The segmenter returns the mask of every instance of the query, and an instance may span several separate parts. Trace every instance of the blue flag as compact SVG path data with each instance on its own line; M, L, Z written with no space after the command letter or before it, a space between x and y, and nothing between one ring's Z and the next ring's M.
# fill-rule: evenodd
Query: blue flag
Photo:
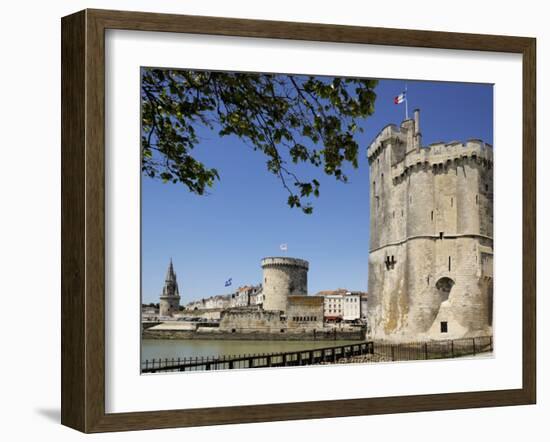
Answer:
M232 284L232 278L230 278L226 281L225 282L225 287L231 286Z

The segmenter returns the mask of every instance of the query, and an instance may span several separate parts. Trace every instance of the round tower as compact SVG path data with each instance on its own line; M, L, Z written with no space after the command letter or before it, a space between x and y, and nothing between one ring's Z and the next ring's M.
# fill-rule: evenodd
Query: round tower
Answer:
M172 260L170 262L165 279L165 284L160 296L159 311L159 316L171 316L179 311L180 298L176 275L174 271Z
M307 274L309 266L308 262L302 259L282 257L265 257L261 262L263 273L263 292L265 296L263 306L264 310L273 310L286 312L288 297L292 295L307 295Z

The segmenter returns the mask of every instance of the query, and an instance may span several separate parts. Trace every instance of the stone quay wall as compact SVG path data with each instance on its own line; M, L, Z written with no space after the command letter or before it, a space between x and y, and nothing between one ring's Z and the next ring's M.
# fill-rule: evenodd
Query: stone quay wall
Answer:
M263 331L250 331L246 333L238 333L225 330L207 329L202 329L199 327L197 331L187 330L161 330L147 329L142 332L142 339L148 339L171 340L188 340L192 339L209 340L255 340L278 341L319 341L364 340L365 336L363 330L323 330L297 331L281 333L271 333Z

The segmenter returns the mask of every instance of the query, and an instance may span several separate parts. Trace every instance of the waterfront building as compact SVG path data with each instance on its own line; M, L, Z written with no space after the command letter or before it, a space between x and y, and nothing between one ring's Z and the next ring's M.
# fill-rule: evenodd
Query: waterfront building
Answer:
M208 298L204 301L204 307L202 308L209 309L220 309L229 308L231 305L231 295L216 295Z
M366 311L362 312L362 308L366 308L365 302L363 298L366 300L366 293L358 291L350 291L344 288L340 288L335 290L327 290L318 292L316 296L323 298L324 314L324 319L328 322L353 321L366 318Z
M219 329L223 331L235 333L268 333L307 332L323 329L323 300L317 297L307 295L307 274L309 267L309 263L301 259L285 257L267 257L262 260L263 278L261 286L248 286L241 288L237 291L237 298L242 297L234 307L222 312ZM250 302L250 296L256 294L256 304ZM257 303L259 297L262 303Z
M324 312L325 320L330 321L338 321L342 320L344 315L343 296L345 292L341 293L337 291L333 291L333 293L328 294L324 295Z
M158 319L159 313L159 309L155 307L151 306L142 306L141 312L142 320L145 321L155 320Z
M360 310L360 294L356 292L346 292L343 296L343 300L342 304L343 308L343 321L354 321L360 319L361 315Z
M307 291L307 274L310 264L303 259L284 257L270 257L262 259L263 279L262 284L239 287L234 294L214 296L188 303L180 314L174 315L181 320L168 322L148 328L146 336L168 336L173 340L177 335L183 338L198 335L233 339L232 334L238 339L363 339L362 330L349 328L345 329L325 326L325 300L323 296L308 296ZM175 273L171 264L161 299L166 305L178 292ZM352 300L346 312L351 321L356 319L360 308L359 295L342 290ZM340 318L344 313L342 296L338 297L340 304Z
M231 295L230 307L243 307L256 304L256 297L257 293L261 290L261 286L248 286L239 287L234 294Z
M165 283L160 297L159 310L160 317L170 317L179 312L180 298L176 274L174 270L171 258L165 279Z
M307 295L307 277L309 266L308 262L301 259L285 257L267 257L262 260L261 264L263 271L263 279L262 283L264 296L263 305L263 309L268 310L286 312L287 305L289 296L298 295Z
M400 126L388 125L377 136L367 149L370 173L370 243L368 281L369 302L367 319L371 333L370 338L398 341L425 339L449 339L492 334L493 278L493 147L479 140L470 140L466 142L435 143L425 147L421 143L419 111L415 110L413 119L404 120Z
M313 296L305 296L295 295L289 297L288 302L286 317L289 329L298 329L302 331L321 330L324 324L324 314L323 299Z

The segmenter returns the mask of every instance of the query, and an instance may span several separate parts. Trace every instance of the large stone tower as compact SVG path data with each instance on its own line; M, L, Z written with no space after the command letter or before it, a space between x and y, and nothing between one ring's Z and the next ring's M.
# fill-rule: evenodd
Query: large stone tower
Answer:
M307 274L309 266L308 262L302 259L282 257L267 257L262 260L263 278L264 310L282 311L286 313L288 297L292 295L307 295Z
M399 341L421 339L445 339L492 333L493 197L493 147L476 139L466 142L437 143L422 148L418 109L413 119L404 121L400 127L389 125L380 132L368 149L370 172L370 231L368 324L371 338Z
M165 279L165 283L160 297L159 312L159 316L171 316L179 311L180 299L179 291L176 274L174 271L172 260L170 262Z

